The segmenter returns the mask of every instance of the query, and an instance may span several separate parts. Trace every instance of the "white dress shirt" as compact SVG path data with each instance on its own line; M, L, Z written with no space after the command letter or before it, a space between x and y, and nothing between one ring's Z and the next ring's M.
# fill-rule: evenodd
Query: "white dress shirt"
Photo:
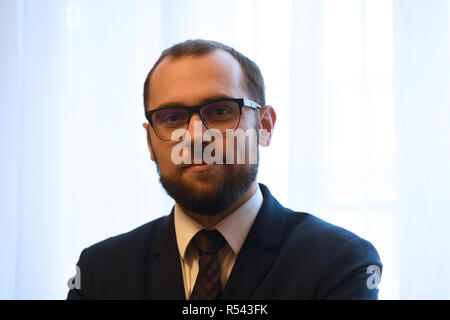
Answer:
M218 257L221 269L221 276L222 288L224 288L239 252L258 213L263 201L263 197L258 185L254 194L242 205L212 228L218 230L226 240L226 244L218 253ZM199 258L197 252L190 242L197 232L206 228L189 216L175 203L174 214L174 220L177 243L180 255L181 264L186 298L189 298L194 287L198 272L198 262Z

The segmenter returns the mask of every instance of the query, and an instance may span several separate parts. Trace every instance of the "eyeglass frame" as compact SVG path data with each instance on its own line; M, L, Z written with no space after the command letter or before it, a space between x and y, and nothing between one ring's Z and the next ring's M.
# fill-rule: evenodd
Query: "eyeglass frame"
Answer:
M152 117L155 112L166 109L177 109L186 110L188 113L188 118L186 127L186 131L188 130L191 118L193 114L197 113L200 117L204 126L209 130L214 128L209 128L206 122L201 113L201 109L206 106L210 104L219 102L224 101L231 101L237 103L239 110L239 117L238 122L236 126L233 131L237 129L240 123L240 119L242 114L242 108L247 107L255 110L263 108L260 104L252 100L245 98L221 98L215 100L209 101L202 104L197 105L193 106L166 106L159 108L153 110L145 111L145 116L156 135L160 140L167 141L179 141L184 137L185 133L177 139L171 139L161 138L156 131L153 125L152 121ZM225 134L226 132L221 133L216 134Z

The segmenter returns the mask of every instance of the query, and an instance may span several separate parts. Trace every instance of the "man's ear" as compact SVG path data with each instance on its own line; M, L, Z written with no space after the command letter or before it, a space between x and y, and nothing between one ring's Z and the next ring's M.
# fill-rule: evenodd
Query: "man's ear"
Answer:
M267 105L258 110L259 114L259 141L261 146L269 146L271 141L276 120L276 114L274 109L271 105Z
M146 131L146 136L147 140L148 148L150 152L152 162L153 161L155 161L155 156L154 158L153 150L150 138L150 127L148 123L143 123L143 126Z

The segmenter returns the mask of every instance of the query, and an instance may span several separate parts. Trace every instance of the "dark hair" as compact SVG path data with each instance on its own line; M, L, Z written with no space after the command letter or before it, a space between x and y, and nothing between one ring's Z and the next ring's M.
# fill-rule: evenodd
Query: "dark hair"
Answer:
M147 76L144 85L144 91L143 95L144 101L144 108L147 108L146 104L149 98L149 86L152 74L157 67L164 59L168 57L176 59L187 56L199 56L207 54L216 50L221 49L229 53L239 62L244 76L243 81L246 89L250 96L249 98L263 106L265 105L265 96L264 79L257 65L251 60L239 52L232 48L219 42L207 40L198 39L196 40L188 40L184 42L176 44L165 50L163 52L150 71Z

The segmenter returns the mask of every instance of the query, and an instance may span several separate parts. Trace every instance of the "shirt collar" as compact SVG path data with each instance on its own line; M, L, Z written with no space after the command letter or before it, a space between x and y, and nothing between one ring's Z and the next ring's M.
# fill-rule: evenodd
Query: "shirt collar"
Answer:
M214 228L220 232L236 255L238 254L257 215L261 207L263 200L262 194L258 185L255 192L246 202L225 218L218 223ZM180 255L184 260L188 245L197 232L205 227L186 214L177 204L175 204L174 213L174 220L177 243Z

